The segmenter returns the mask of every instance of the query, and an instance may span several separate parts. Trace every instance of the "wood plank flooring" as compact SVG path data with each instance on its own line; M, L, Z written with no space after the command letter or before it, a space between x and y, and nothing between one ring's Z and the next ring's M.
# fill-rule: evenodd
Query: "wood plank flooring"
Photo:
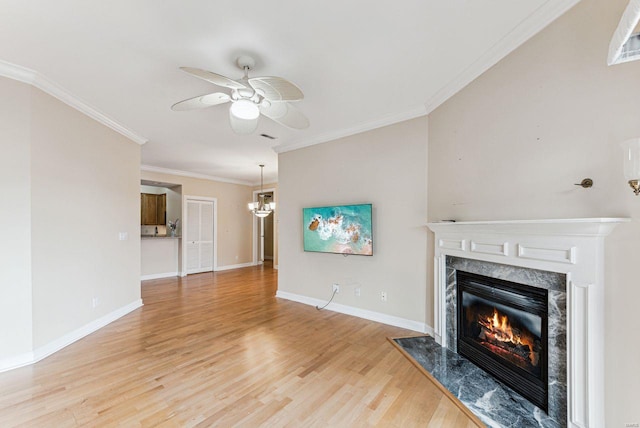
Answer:
M409 336L412 332L276 298L277 272L266 266L143 282L143 307L34 365L0 374L0 427L107 427L114 426L137 427L368 427L440 427L469 428L477 426L387 341L386 337Z

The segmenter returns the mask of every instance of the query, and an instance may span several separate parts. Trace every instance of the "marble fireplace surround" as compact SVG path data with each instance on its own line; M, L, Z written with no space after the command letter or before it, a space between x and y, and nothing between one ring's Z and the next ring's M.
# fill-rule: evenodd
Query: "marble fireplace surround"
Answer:
M561 304L554 321L566 322L566 351L560 351L567 357L560 356L566 363L566 373L557 372L556 379L561 382L566 378L566 400L562 384L556 398L567 402L554 404L555 416L566 417L566 426L573 428L604 427L604 239L616 225L630 220L617 218L582 218L578 219L428 223L428 227L435 233L434 278L434 330L436 342L455 352L454 327L451 320L452 301L447 304L447 286L455 286L451 277L454 270L470 269L476 273L521 282L526 278L535 285L545 276L556 297L554 301L566 301L566 309L563 313ZM563 345L561 337L550 346ZM560 364L560 371L564 370L564 364Z
M445 310L446 315L445 324L447 325L445 342L450 350L457 352L456 346L457 338L457 272L462 271L505 280L548 290L548 378L549 396L547 413L551 419L558 422L557 426L564 426L566 421L567 395L567 387L566 294L566 275L558 273L466 258L446 256L446 274L447 278L445 298L446 305Z

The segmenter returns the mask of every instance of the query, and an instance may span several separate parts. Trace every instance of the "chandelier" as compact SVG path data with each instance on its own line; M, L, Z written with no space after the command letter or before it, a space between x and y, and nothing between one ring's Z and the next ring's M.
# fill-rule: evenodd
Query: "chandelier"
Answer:
M261 169L261 173L260 192L258 195L258 201L248 203L248 207L251 212L256 216L260 218L267 217L275 208L275 202L265 202L271 196L263 194L263 172L264 164L259 165Z

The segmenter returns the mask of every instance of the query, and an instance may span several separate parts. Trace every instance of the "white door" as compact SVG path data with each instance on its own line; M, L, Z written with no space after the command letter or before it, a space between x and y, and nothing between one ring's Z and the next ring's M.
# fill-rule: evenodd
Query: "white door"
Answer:
M193 273L207 272L213 270L213 234L213 224L214 208L213 201L187 200L187 227L186 229L187 249L186 265L188 274Z

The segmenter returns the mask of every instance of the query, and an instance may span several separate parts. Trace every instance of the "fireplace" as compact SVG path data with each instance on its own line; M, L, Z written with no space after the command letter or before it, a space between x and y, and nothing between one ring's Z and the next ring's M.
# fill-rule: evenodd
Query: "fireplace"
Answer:
M457 271L457 351L529 400L544 411L548 411L548 374L547 370L548 358L547 332L548 290L466 272Z
M501 388L514 393L497 396L498 389L487 385L470 392L479 383L476 379L468 383L456 378L455 387L449 391L490 426L523 426L512 420L529 417L538 426L560 426L590 428L605 426L604 411L604 345L605 329L603 303L605 294L604 271L604 240L616 225L630 220L617 218L560 219L460 222L435 222L427 224L434 233L434 342L454 353L458 353L458 330L464 330L464 321L458 321L458 307L480 305L479 312L488 312L493 319L495 305L497 324L502 324L502 316L507 315L511 327L521 328L522 323L532 333L537 333L539 324L541 353L547 360L542 366L533 365L512 369L535 385L547 376L546 413L544 403L537 407L510 388ZM509 281L547 291L546 310L543 300L526 293L518 297L528 303L520 307L493 300L491 295L502 294L501 281ZM467 290L468 297L458 295L458 271L495 278L489 286L489 295L477 295L476 290ZM494 361L500 358L486 355L487 347L471 331L469 340L461 340L461 347L471 348L473 353ZM533 321L511 321L512 312L516 318L531 317ZM471 364L473 371L486 372ZM518 296L519 291L509 290Z

